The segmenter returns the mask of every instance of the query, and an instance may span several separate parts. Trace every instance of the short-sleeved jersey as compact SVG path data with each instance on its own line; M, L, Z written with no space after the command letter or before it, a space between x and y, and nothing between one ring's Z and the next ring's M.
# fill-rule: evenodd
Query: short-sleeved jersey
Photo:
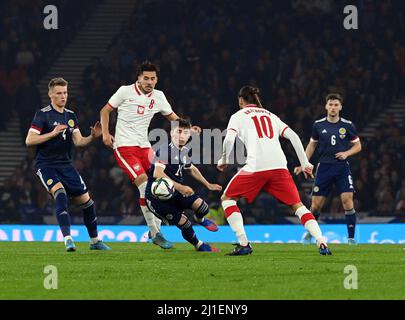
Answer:
M52 132L57 125L67 125L68 127L65 131L54 138L36 146L36 163L37 167L45 166L60 167L71 164L72 133L79 129L78 121L74 112L65 108L63 113L61 113L56 110L50 105L37 111L33 119L29 130L38 134L44 134Z
M246 164L243 168L243 171L254 172L277 169L287 169L287 161L281 146L279 139L288 127L280 118L266 109L260 108L255 105L249 105L233 114L230 119L227 130L234 130L247 149L247 159Z
M190 169L192 165L191 159L188 154L189 150L186 146L181 149L177 148L172 142L168 145L162 146L156 151L154 160L153 160L151 168L149 172L149 179L153 179L153 177L155 166L164 166L164 173L170 178L176 182L183 183L183 174L185 169Z
M326 117L314 122L312 130L311 141L318 142L319 163L346 163L346 160L340 160L335 157L336 153L346 151L351 148L350 144L360 140L357 134L356 128L352 122L341 117L338 122L334 123L329 122Z
M156 113L160 113L165 116L170 115L173 111L163 92L158 90L153 90L150 94L144 95L139 88L137 83L126 86L121 86L115 94L110 99L108 103L112 108L118 110L115 138L115 147L133 146L146 147L151 147L148 137L148 128L153 117Z

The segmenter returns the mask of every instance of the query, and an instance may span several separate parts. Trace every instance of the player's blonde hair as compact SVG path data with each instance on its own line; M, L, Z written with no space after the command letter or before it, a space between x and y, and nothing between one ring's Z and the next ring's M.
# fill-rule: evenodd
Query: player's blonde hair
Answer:
M66 86L68 85L68 81L61 77L59 77L51 79L48 85L48 89L50 90L56 86Z

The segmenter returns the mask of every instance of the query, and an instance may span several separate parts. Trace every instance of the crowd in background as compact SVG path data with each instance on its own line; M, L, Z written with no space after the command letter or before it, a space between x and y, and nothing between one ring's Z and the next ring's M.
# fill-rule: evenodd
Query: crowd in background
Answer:
M136 80L136 68L145 58L161 66L158 88L164 91L177 114L191 118L194 123L204 128L226 128L230 115L238 110L236 95L241 86L248 84L260 87L264 105L276 114L300 135L305 146L309 140L313 121L325 116L324 98L328 92L340 92L344 97L343 117L352 120L360 131L397 97L404 93L405 61L405 21L401 1L355 1L361 14L358 30L346 30L343 26L343 9L332 2L318 10L309 10L300 5L300 1L234 1L226 0L192 1L183 0L167 1L139 1L135 11L111 45L106 57L94 57L83 73L82 95L70 99L69 107L77 111L82 134L89 134L89 128L98 118L100 109L120 85L132 83ZM363 151L350 160L356 190L355 201L357 211L373 215L391 215L405 213L405 129L402 123L395 123L394 119L387 117L372 138L362 138ZM79 170L90 189L100 216L137 216L142 223L137 191L116 165L111 151L99 141L87 149L76 151L74 164ZM32 172L32 151L30 156L1 190L0 209L6 214L14 212L13 222L25 218L40 219L41 215L52 214L52 202ZM287 210L268 195L261 194L253 205L244 205L246 223L277 223L287 214ZM209 180L225 185L238 168L234 167L225 174L217 172L214 165L206 165L200 167ZM213 214L220 219L219 195L192 184L200 194L208 200ZM337 197L333 194L324 211L329 213L329 217L343 217L343 210ZM289 142L282 142L291 168L297 165L298 161ZM310 196L301 176L296 179L304 203L310 204ZM169 122L157 115L150 126L168 128ZM33 33L31 41L19 41L20 49L25 42L32 52L32 41L38 37ZM3 64L2 41L0 47L0 69ZM34 61L36 67L44 68L39 59ZM49 57L46 49L41 57ZM54 44L61 50L63 45Z

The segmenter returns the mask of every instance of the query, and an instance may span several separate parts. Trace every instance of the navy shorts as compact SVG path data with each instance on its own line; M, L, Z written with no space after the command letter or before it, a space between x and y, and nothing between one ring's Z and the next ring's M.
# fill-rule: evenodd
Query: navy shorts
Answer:
M312 194L314 196L323 196L327 197L331 190L333 185L335 185L337 193L339 194L346 192L355 192L352 178L350 168L348 163L341 163L336 164L320 163L317 168Z
M169 200L165 201L160 200L154 197L151 192L150 188L150 184L148 184L145 193L146 202L147 206L151 212L164 222L169 225L176 225L179 223L182 213L187 209L192 209L193 204L199 197L198 195L194 194L190 196L184 196L176 190L175 194Z
M48 192L59 182L62 184L65 189L68 196L72 197L76 197L87 193L87 187L82 178L76 169L71 165L60 167L54 167L44 166L37 168L37 175Z

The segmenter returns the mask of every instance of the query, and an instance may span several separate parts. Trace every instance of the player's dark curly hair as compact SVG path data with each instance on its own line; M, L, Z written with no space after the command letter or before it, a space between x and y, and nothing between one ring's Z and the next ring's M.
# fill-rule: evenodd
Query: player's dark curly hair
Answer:
M159 76L160 72L160 68L158 65L154 64L147 60L144 60L138 67L137 72L137 76L139 76L143 74L143 72L147 71L154 72L152 71L156 72L156 75Z
M183 118L179 118L179 119L172 121L171 124L172 129L178 127L184 129L189 129L193 126L192 125L190 121L190 120Z
M330 93L326 96L325 101L327 104L329 100L339 100L342 105L343 103L343 97L338 93Z
M263 108L263 106L260 99L260 89L252 86L245 86L240 89L238 94L238 98L243 98L246 102L250 104L254 104L261 108Z

